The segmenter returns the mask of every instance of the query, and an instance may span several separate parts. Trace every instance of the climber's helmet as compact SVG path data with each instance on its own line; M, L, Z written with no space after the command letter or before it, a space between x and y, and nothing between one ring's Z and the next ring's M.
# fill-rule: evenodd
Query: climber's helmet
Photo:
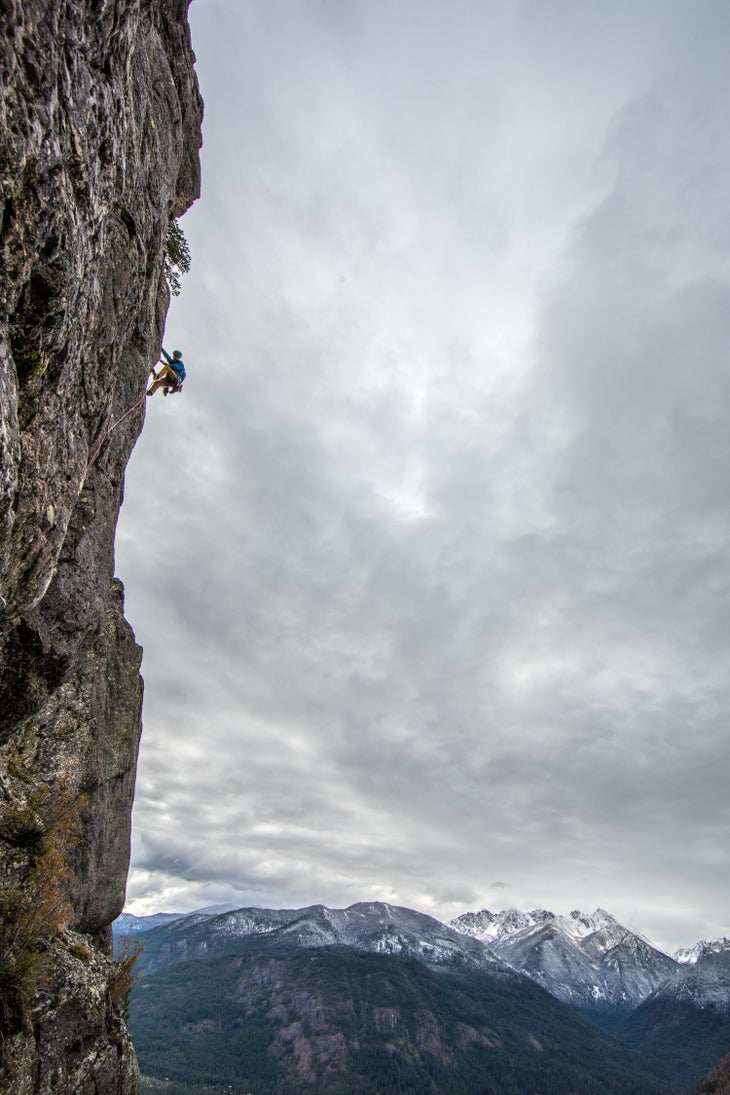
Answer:
M182 358L182 352L179 350L174 350L172 355L174 359L178 359Z

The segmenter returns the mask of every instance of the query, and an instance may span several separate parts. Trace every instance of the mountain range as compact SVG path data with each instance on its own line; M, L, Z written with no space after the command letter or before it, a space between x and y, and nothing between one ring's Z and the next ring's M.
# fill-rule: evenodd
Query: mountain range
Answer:
M680 949L673 954L674 959L684 965L691 965L706 954L712 952L718 953L724 951L730 951L730 939L724 937L721 939L711 941L701 940L692 947Z
M448 924L409 909L372 901L337 910L318 905L296 910L242 909L160 917L120 919L114 930L134 935L144 946L139 961L140 987L133 997L132 1022L141 1063L155 1073L191 1080L190 1061L209 1062L195 1077L209 1083L217 1060L229 1059L229 1078L245 1065L236 1055L243 1029L251 1066L248 1091L442 1091L663 1092L689 1092L730 1047L730 947L725 940L705 942L676 958L663 953L603 910L558 916L546 910L467 913ZM367 1078L384 1052L394 1067L373 1089ZM555 1049L556 1057L529 1062L530 1037ZM184 1037L169 1038L176 1000ZM427 1079L447 1068L450 1086L429 1087ZM578 1062L576 1074L566 1065L558 1082L553 1073L558 1061ZM372 1017L388 1013L398 1038ZM484 1077L500 1072L502 1087L486 1087ZM609 1058L618 1071L605 1088ZM201 1013L192 1026L181 1019L192 1010ZM356 1009L358 1018L343 1027L341 1017ZM537 1019L548 1026L545 1038L535 1034ZM169 1035L161 1041L155 1033L161 1024ZM428 1029L437 1030L427 1053ZM311 1001L299 1015L302 999Z
M113 934L117 936L123 935L127 936L136 935L173 922L192 916L212 917L233 910L236 906L228 904L220 904L202 908L192 913L160 912L145 916L137 916L133 914L124 912L115 920L112 926Z
M690 999L690 986L703 985L715 967L709 955L730 956L730 940L702 941L671 956L654 947L644 936L631 931L600 907L590 914L575 910L565 917L543 909L468 912L452 920L448 925L422 913L381 902L359 903L340 910L318 905L292 910L212 906L189 913L160 913L144 917L122 914L113 926L115 935L139 935L164 926L168 931L148 937L140 965L146 970L228 949L243 938L266 938L267 946L299 947L348 946L371 952L412 957L434 967L445 966L464 969L509 968L525 974L562 1001L592 1013L631 1011L662 987ZM730 1007L730 992L715 978L715 1005Z
M611 915L599 908L588 916L576 909L567 916L559 916L542 909L523 914L516 909L493 915L487 909L479 913L468 913L451 921L453 927L484 942L496 955L540 984L560 1000L588 1011L600 1010L612 1012L635 1008L680 968L676 961L653 946L641 936L624 927Z
M305 949L337 946L384 955L396 955L417 960L428 966L454 970L473 971L489 969L513 978L515 972L479 940L461 933L426 914L384 903L358 903L340 911L319 905L296 910L275 910L244 908L213 917L198 913L175 921L150 933L140 960L140 968L146 972L174 962L207 956L237 948L243 939L268 949Z

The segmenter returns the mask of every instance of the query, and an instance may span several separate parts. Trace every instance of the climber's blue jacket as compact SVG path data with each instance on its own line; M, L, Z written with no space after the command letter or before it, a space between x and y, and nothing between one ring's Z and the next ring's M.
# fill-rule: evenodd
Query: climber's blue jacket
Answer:
M181 356L170 356L164 348L162 348L161 352L170 368L175 372L179 379L180 383L184 382L186 375L186 371ZM180 353L176 351L175 354Z

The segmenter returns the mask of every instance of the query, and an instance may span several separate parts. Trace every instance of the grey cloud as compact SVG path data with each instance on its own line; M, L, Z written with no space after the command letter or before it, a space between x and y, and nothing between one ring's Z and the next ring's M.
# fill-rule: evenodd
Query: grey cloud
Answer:
M131 896L139 908L233 891L246 903L277 905L382 897L446 916L490 902L498 878L508 878L513 902L557 908L600 904L678 942L694 942L694 925L719 923L725 910L726 774L728 518L726 320L730 274L726 259L728 170L721 133L728 103L709 29L712 4L694 6L689 37L686 5L566 7L579 22L546 20L540 6L459 4L451 17L440 4L419 5L418 49L404 54L398 44L412 23L385 4L288 4L283 23L274 6L215 4L192 14L207 106L204 199L185 220L195 264L167 326L190 372L183 397L152 403L130 470L117 550L129 615L145 648L145 729L139 776Z

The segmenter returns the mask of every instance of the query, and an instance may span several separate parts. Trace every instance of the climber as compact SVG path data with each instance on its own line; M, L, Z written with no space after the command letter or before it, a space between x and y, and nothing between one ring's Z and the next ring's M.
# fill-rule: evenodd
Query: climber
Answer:
M181 392L183 382L186 376L186 371L183 363L181 351L175 349L171 357L162 347L161 352L166 360L160 362L162 369L158 374L155 370L156 366L152 368L151 373L153 380L151 387L146 391L147 397L152 395L161 387L165 388L163 395L167 396L169 392Z

